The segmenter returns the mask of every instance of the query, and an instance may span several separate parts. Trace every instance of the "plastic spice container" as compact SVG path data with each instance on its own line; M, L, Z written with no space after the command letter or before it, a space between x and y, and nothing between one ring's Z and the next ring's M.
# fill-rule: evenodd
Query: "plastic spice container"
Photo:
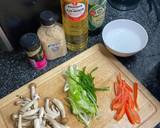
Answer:
M23 35L20 40L20 45L25 49L28 56L29 61L32 65L34 68L39 70L44 68L48 65L47 64L46 58L41 46L38 36L34 33L28 33L24 35Z
M41 24L41 25L37 32L37 34L40 40L44 50L46 54L46 56L48 60L52 60L60 57L66 55L67 52L66 43L64 31L61 24L57 23L54 18L55 17L53 13L50 11L44 11L40 14Z

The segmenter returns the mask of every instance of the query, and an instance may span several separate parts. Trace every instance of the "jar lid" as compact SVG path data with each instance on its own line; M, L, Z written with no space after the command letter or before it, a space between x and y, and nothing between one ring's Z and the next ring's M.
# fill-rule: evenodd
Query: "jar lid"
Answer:
M51 11L47 10L40 13L40 18L41 24L48 26L49 26L55 23L56 19L55 21L56 17L55 19L56 15Z
M25 49L29 50L37 46L38 44L39 46L39 41L40 43L38 36L34 33L27 33L23 35L20 40L20 45Z

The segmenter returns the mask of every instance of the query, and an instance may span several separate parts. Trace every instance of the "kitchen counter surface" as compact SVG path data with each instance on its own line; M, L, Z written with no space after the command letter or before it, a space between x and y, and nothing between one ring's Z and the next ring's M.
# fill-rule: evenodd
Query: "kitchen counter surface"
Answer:
M139 23L147 30L149 37L149 41L147 47L142 51L135 55L131 57L126 58L122 58L118 57L119 60L137 77L154 96L160 101L160 79L159 82L157 77L158 73L158 66L160 69L160 21L158 22L154 7L149 13L149 6L146 1L147 0L142 0L139 5L135 10L127 11L118 11L114 9L107 4L106 19L105 24L113 20L121 18L125 18L133 20ZM27 61L27 59L24 52L13 52L9 53L5 52L1 52L0 55L0 98L4 97L5 96L15 90L19 88L26 83L36 78L51 69L64 62L68 60L74 56L80 53L81 52L70 52L64 57L62 57L53 61L49 61L46 69L39 71L34 70ZM89 37L89 42L88 47L90 47L97 43L102 42L101 33L97 35L92 37ZM160 124L156 126L156 128L160 128Z

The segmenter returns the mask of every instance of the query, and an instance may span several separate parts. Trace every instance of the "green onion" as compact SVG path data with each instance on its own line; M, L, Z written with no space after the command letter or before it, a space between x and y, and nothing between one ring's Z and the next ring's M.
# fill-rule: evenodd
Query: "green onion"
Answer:
M81 70L78 69L77 66L74 65L69 67L65 74L66 78L66 83L68 88L67 92L69 101L72 109L73 114L74 114L87 126L88 126L91 119L95 116L96 116L98 110L97 103L96 91L105 91L109 89L107 88L96 88L94 82L94 78L91 74L97 70L97 67L93 69L90 73L86 73L86 67L85 67Z

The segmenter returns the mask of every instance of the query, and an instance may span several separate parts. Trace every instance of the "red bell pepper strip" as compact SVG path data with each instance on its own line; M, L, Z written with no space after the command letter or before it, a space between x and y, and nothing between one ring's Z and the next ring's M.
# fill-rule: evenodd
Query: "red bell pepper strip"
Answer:
M124 104L121 109L117 110L116 114L114 115L114 119L118 121L121 119L123 118L121 117L123 117L125 113L125 109Z
M115 97L112 101L111 105L111 109L116 111L115 116L114 114L114 119L118 121L121 119L122 119L123 115L126 114L131 124L140 123L141 121L140 117L136 111L135 110L135 106L138 110L139 108L137 103L138 93L138 84L136 81L134 84L133 89L127 84L125 80L122 80L121 75L122 74L118 74L117 78L117 82L114 83L114 87ZM133 93L133 98L132 96Z
M138 98L137 100L138 96L138 84L139 83L135 82L133 88L134 92L133 90L134 100L135 106L137 109L138 111L139 109L139 107L137 102Z

